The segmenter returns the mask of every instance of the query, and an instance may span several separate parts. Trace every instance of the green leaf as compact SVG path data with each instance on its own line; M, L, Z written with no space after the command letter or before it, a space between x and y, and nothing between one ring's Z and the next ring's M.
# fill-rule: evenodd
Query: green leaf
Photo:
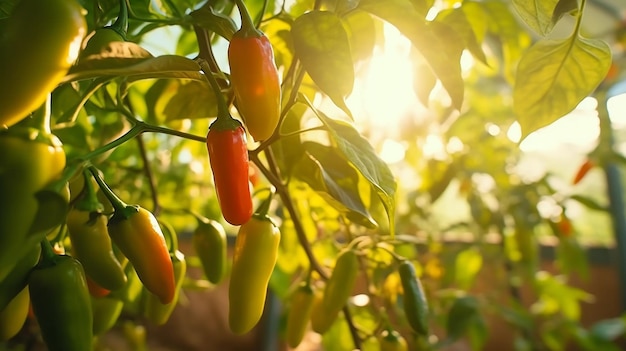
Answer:
M461 296L455 300L447 315L447 321L446 325L447 337L452 340L458 340L464 336L480 316L478 309L478 302L473 296Z
M514 7L520 16L527 25L540 35L544 36L550 33L554 26L553 18L553 14L559 0L513 0Z
M446 24L460 34L467 48L472 55L482 63L487 64L486 56L478 40L471 23L468 21L466 13L460 8L455 8L447 10L441 11L437 16L435 20Z
M402 34L408 38L424 57L450 96L453 105L459 110L463 102L464 90L464 83L461 74L460 58L464 48L463 41L459 34L450 27L442 23L434 22L426 22L423 15L409 2L400 0L362 0L358 7L388 22L397 28Z
M355 169L340 155L336 153L334 149L317 143L306 142L302 145L308 153L300 159L295 168L297 177L305 182L334 208L345 215L351 221L369 228L376 228L376 223L365 206L360 196L358 185L359 178Z
M185 80L177 79L168 79L153 107L158 120L163 121L168 121L182 119L192 119L217 117L216 99L215 94L206 81Z
M190 22L217 34L225 39L230 40L232 36L238 29L237 25L232 18L221 13L214 12L212 8L205 6L189 14Z
M554 25L564 16L568 14L575 15L578 10L578 0L559 0L555 8L552 17L552 21Z
M292 34L295 53L315 83L322 91L328 95L335 104L351 117L351 113L345 102L345 98L352 92L354 81L354 70L349 38L341 19L334 13L326 11L311 11L297 18L292 25Z
M522 129L523 137L528 136L531 132L548 125L571 111L600 84L606 75L611 63L611 52L609 46L602 40L584 38L575 34L571 38L560 40L541 40L531 47L523 56L519 63L515 87L513 92L514 110Z
M30 235L44 232L50 230L64 222L67 213L69 209L68 201L60 194L56 191L44 189L35 194L38 204L37 213L30 229Z
M456 282L460 288L466 290L470 288L476 276L482 267L483 259L481 252L475 248L471 248L463 251L457 255L455 263L455 278Z
M369 141L361 136L357 130L351 125L345 122L333 120L321 112L317 110L307 101L309 105L326 127L333 142L342 154L373 187L381 200L389 218L390 232L394 236L395 198L397 185L393 175L387 164L379 158Z
M437 78L430 67L427 62L417 49L413 48L410 53L413 70L413 88L418 99L424 106L428 107L430 103L430 95L437 82Z
M477 34L482 26L487 25L487 32L493 34L498 40L501 46L501 52L495 48L495 54L499 56L504 65L504 73L508 82L513 83L518 62L524 51L532 42L527 30L521 27L518 18L514 16L510 8L509 4L501 1L487 1L483 2L469 1L462 6L462 7Z
M157 57L137 58L107 58L99 60L88 61L83 64L79 64L71 68L67 75L63 79L62 83L79 80L90 79L96 78L102 76L126 76L130 77L129 81L142 79L157 78L183 78L199 80L205 80L204 76L200 72L200 67L194 60L175 55L165 55Z
M355 62L370 57L374 49L376 41L376 26L373 19L369 13L357 9L348 13L343 19L346 26L347 32L349 38L352 58Z

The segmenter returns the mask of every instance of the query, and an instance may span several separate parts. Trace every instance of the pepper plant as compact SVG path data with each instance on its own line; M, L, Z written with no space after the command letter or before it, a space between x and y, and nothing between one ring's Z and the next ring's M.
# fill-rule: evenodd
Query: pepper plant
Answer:
M528 181L514 171L521 158L519 144L504 132L519 128L520 140L563 117L590 95L598 98L602 140L573 179L577 186L592 168L624 160L612 147L606 105L607 89L619 80L620 66L606 39L592 36L585 19L593 0L507 1L353 0L190 0L186 1L74 0L0 0L0 323L0 334L8 347L18 349L29 340L42 340L52 350L84 350L103 341L103 335L123 330L135 349L146 348L139 327L166 324L189 290L229 289L229 325L233 334L244 334L273 318L279 322L274 336L293 349L314 332L325 350L442 350L457 342L467 342L474 351L486 348L491 336L487 320L504 321L512 334L508 350L561 350L572 343L586 350L619 350L614 340L626 330L626 320L618 315L586 328L581 321L581 304L593 298L567 280L589 269L566 208L573 200L600 212L607 208L590 197L563 195L547 175ZM387 40L384 28L394 28L410 45L412 87L420 104L419 119L409 113L388 129L397 135L379 136L354 107L355 84ZM558 275L541 270L538 249L542 236L556 240ZM464 205L467 216L446 222L439 205L452 195ZM487 265L498 279L493 291L476 291L475 282ZM381 155L387 140L402 146L400 162L386 162ZM448 245L449 236L469 233L470 245ZM434 137L449 147L433 157L427 147ZM553 216L539 211L540 202L549 199L557 210ZM267 311L266 299L281 301L281 311ZM32 301L34 316L25 317L28 297ZM534 298L524 299L522 289L531 289ZM194 269L204 272L199 278L189 273ZM227 256L228 236L234 252Z

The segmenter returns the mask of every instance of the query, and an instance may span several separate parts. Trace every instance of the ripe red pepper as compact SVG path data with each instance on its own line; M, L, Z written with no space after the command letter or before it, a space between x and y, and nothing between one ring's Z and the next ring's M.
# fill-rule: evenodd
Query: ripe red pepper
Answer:
M251 136L257 141L267 140L274 132L279 122L281 97L280 83L277 69L274 60L273 50L268 38L262 32L255 28L250 16L242 2L238 0L237 4L240 11L242 23L241 29L234 34L230 41L228 49L228 56L230 71L231 84L234 90L238 109Z
M253 207L248 180L249 174L248 153L245 132L240 122L229 117L227 118L219 118L210 126L206 142L218 200L225 220L231 224L238 225L245 223L252 217Z

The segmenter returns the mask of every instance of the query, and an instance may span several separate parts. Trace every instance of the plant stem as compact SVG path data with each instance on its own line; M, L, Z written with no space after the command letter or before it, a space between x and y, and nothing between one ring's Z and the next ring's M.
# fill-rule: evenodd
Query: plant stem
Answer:
M351 336L353 340L355 349L360 351L361 347L361 340L358 334L358 332L354 324L352 319L351 314L347 306L344 306L343 309L344 316L349 328Z
M240 13L241 23L241 28L239 32L242 36L247 38L250 37L257 37L263 34L257 29L251 16L247 8L242 0L234 0L238 8Z
M197 60L207 79L210 85L216 96L217 106L217 119L232 119L229 112L228 107L222 94L221 89L210 68L206 60L202 58Z
M117 18L115 22L111 26L112 29L122 36L125 41L126 39L128 28L128 10L126 0L120 0L119 9L119 13Z
M152 172L145 145L142 135L138 135L136 139L137 141L140 153L143 163L143 167L144 173L148 181L149 186L152 200L153 204L153 214L157 217L161 210L155 179Z

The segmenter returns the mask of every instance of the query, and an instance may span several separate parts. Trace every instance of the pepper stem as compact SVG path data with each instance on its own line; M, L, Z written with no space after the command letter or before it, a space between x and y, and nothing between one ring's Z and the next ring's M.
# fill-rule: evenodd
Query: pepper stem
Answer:
M127 39L128 23L128 12L126 0L120 0L119 9L119 13L116 21L112 24L110 28L114 30L125 40Z
M47 267L55 265L58 256L54 251L53 247L47 239L43 239L40 244L42 249L41 260L38 266L43 267Z
M105 182L99 172L97 168L91 165L87 168L91 173L101 189L114 208L114 214L110 221L114 219L119 220L126 219L138 211L138 207L129 205L120 199L110 188Z
M254 22L247 8L242 0L234 0L239 10L241 19L241 28L238 33L241 37L248 38L255 37L259 37L264 34L258 30L254 24Z
M91 180L91 172L86 168L83 172L84 184L84 195L81 200L76 203L75 208L84 211L92 212L96 212L101 213L104 209L104 207L97 197L97 193Z
M274 191L271 191L267 198L261 203L255 212L255 216L266 217L267 217L271 203L272 200L274 195Z
M221 89L210 68L206 60L202 59L197 59L197 61L216 96L217 104L217 120L223 119L224 120L233 119L229 112L228 107L224 98L221 92Z

